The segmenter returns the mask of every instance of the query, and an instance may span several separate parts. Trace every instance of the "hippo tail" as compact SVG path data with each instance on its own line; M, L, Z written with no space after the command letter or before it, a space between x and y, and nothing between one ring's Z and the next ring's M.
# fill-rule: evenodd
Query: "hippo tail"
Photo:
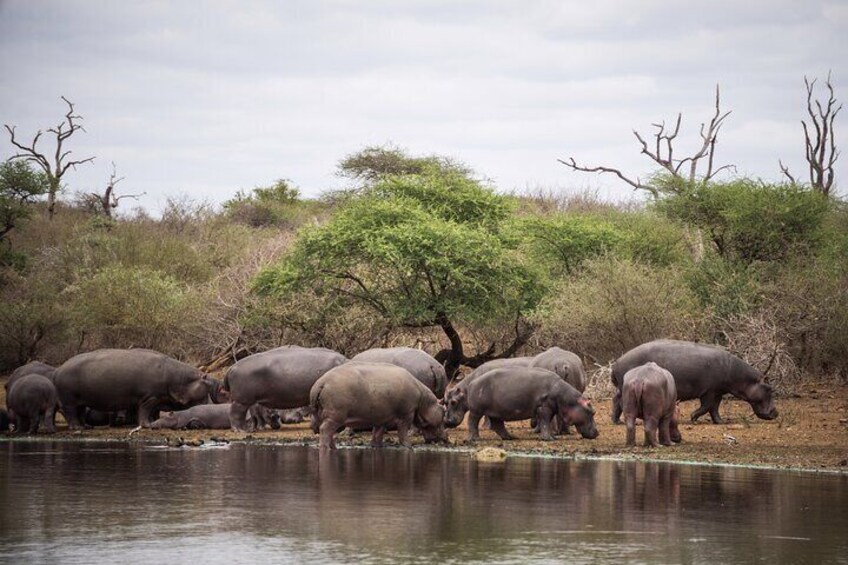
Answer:
M226 392L231 392L230 389L229 381L230 371L232 367L229 368L225 374L221 388L221 390L225 391Z

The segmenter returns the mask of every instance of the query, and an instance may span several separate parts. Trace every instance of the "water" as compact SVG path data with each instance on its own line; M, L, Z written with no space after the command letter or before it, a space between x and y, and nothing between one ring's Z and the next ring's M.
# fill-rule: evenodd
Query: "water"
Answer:
M848 476L652 463L511 458L501 464L475 463L468 454L397 450L343 449L324 457L313 447L234 445L222 448L170 449L115 443L0 442L0 563L227 563L312 562L355 563L524 563L528 562L627 563L848 563Z

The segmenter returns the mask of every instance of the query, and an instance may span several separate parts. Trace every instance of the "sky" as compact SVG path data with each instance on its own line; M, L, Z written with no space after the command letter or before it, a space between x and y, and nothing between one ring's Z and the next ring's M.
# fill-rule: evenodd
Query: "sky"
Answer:
M103 190L115 162L123 193L145 193L138 203L154 215L171 196L219 204L238 192L289 178L308 197L346 185L336 172L339 160L368 146L392 144L414 155L439 154L462 161L503 191L597 192L603 199L626 200L636 197L631 187L614 178L570 171L556 160L573 157L582 164L615 166L632 177L649 175L656 167L640 151L632 130L651 136L651 124L684 116L675 155L691 155L700 144L699 128L714 112L715 85L720 85L722 110L732 110L718 139L716 164L736 164L737 174L779 181L778 158L799 178L807 178L801 122L806 110L804 76L825 78L830 70L838 100L848 100L848 1L764 0L693 2L641 0L622 1L474 0L265 1L0 0L0 124L16 125L18 137L29 141L37 130L58 125L66 110L61 95L73 101L86 129L65 142L75 160L96 155L96 160L66 175L67 193ZM837 161L836 180L839 194L848 195L848 155ZM848 148L847 109L836 120L836 145ZM0 159L14 154L7 135L0 137ZM52 151L48 138L42 137L43 150Z

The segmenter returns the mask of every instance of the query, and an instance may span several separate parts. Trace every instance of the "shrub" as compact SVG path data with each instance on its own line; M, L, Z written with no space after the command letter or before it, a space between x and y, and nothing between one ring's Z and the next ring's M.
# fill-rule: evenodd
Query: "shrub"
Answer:
M791 184L768 184L747 179L724 183L699 183L683 188L679 193L666 195L656 206L669 217L689 223L702 229L723 258L745 263L780 260L794 253L815 251L819 248L830 201L819 193Z
M631 260L609 256L588 260L582 272L577 276L565 280L545 298L533 319L539 324L538 339L543 342L556 344L601 362L607 362L639 344L658 338L675 338L692 339L700 335L699 321L701 312L680 271L675 268L662 268L650 267Z

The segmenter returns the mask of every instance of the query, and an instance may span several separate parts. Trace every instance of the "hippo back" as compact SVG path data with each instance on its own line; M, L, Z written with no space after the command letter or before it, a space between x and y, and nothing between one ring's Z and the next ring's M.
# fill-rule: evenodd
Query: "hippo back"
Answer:
M8 392L14 382L25 375L32 374L36 374L44 376L53 381L54 379L56 368L43 362L36 361L34 362L30 362L14 370L5 384L6 391Z
M639 346L622 355L613 365L611 379L614 386L620 390L626 373L634 368L652 361L673 374L679 400L688 400L698 398L709 391L723 394L746 382L757 382L761 376L757 370L719 346L674 340L656 340Z
M438 397L443 397L446 385L446 374L444 368L437 360L427 353L418 349L406 347L397 347L393 348L376 348L364 351L353 357L350 361L369 362L378 362L394 364L407 370Z
M556 347L551 347L533 358L529 366L547 369L559 375L564 381L568 383L580 392L584 391L586 387L586 375L582 361L579 356L569 351Z

